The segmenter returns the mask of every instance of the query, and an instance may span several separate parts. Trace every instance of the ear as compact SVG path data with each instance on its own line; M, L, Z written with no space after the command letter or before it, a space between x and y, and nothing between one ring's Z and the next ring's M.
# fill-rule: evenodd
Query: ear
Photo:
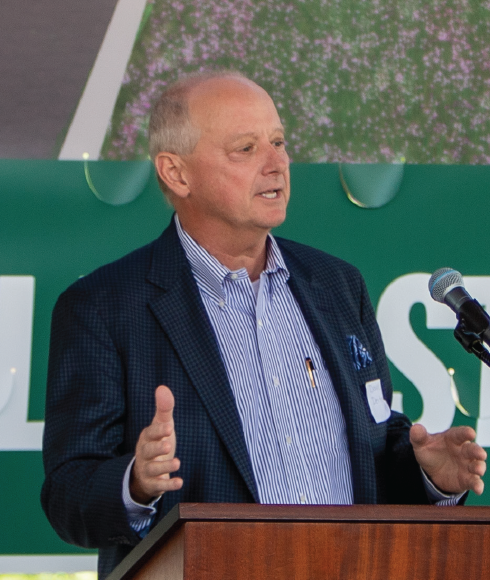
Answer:
M176 154L165 152L159 152L155 159L155 164L156 170L160 178L175 195L182 198L187 197L190 191L186 180L184 176L184 164L182 158Z

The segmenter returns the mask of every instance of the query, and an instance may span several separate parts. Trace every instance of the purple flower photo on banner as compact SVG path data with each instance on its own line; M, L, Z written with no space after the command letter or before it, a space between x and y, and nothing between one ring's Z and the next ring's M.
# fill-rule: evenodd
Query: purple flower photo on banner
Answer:
M210 68L231 68L241 70L271 93L286 125L289 152L294 162L316 162L490 164L490 1L412 0L402 3L392 0L368 0L364 2L250 0L239 2L227 0L154 0L148 2L146 16L137 38L103 149L104 159L142 159L147 156L146 141L147 119L152 103L163 88L183 73Z

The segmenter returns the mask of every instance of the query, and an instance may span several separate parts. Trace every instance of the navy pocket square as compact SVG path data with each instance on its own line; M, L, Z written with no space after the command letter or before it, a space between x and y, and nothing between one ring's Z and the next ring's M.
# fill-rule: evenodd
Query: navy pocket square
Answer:
M355 335L347 336L350 350L352 356L354 365L356 370L360 370L372 364L372 358L370 354Z

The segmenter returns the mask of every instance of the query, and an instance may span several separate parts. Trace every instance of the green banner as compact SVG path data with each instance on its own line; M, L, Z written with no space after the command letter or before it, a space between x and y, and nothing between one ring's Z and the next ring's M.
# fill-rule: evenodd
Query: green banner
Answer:
M399 193L379 209L365 209L351 202L342 188L338 164L293 164L292 169L292 196L287 220L276 233L319 248L343 258L359 267L365 276L385 341L396 392L395 405L433 431L464 423L476 427L480 444L490 448L490 374L475 357L466 353L451 335L457 321L453 312L431 299L426 286L430 273L442 266L451 266L463 273L468 290L484 305L490 304L490 264L487 256L490 168L482 166L402 166ZM55 535L40 508L39 495L42 482L41 441L51 311L59 293L77 278L160 235L173 213L161 194L146 162L93 162L0 160L0 473L0 509L4 531L0 536L0 573L3 558L27 555L84 554L88 552L66 544ZM470 494L469 504L489 504L490 492L479 498Z

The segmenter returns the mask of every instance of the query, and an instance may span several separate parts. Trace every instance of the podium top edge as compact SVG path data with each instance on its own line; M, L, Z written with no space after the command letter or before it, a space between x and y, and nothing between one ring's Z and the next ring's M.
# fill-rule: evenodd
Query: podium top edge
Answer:
M150 558L176 530L186 523L197 522L227 522L322 523L347 523L360 524L373 523L384 524L396 523L437 525L485 525L490 523L490 506L440 506L418 505L332 505L328 506L306 505L276 505L224 503L181 503L176 505L109 575L107 580L128 580L140 566Z
M181 503L174 507L162 522L156 526L155 531L172 515L172 520L193 521L201 520L220 521L232 520L287 521L307 522L311 521L324 522L395 522L470 523L476 524L490 523L490 506L446 506L412 505L332 505L328 506L308 505L223 504L203 503Z

